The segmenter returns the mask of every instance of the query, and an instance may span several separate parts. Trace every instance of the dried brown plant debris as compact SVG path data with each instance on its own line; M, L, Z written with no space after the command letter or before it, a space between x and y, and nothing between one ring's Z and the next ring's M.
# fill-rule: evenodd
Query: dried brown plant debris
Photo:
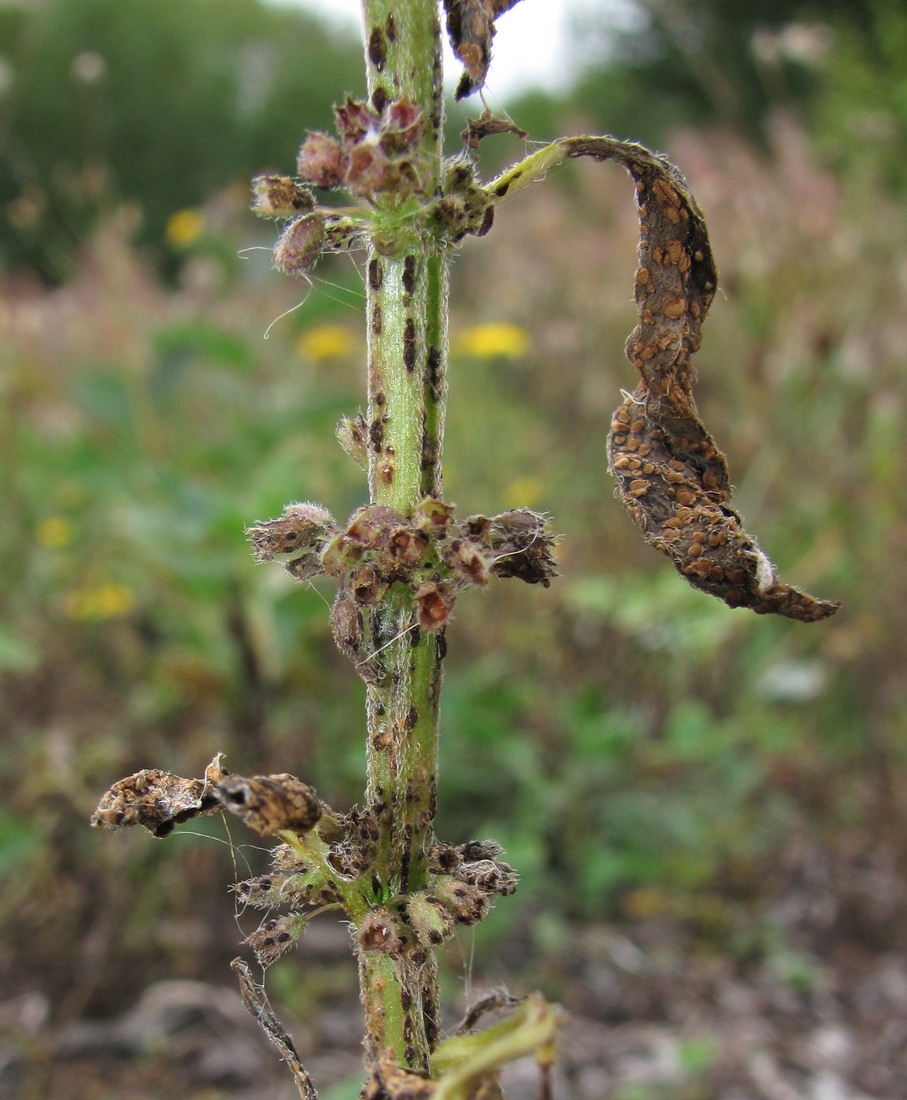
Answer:
M520 0L444 0L448 35L454 53L465 67L454 97L459 100L479 91L484 85L491 60L491 45L496 30L495 23L496 18L514 6Z
M116 782L104 795L91 819L91 825L111 829L140 825L159 838L167 836L176 825L196 817L221 812L223 808L217 794L216 784L227 775L222 766L223 754L217 754L208 765L203 779L184 778L159 769L144 769Z
M840 604L818 599L779 581L774 566L753 537L743 529L741 517L731 506L733 493L726 458L700 420L692 393L694 375L691 358L701 342L701 327L717 290L717 273L703 216L680 173L665 159L641 147L607 138L566 138L567 156L618 160L634 178L640 219L639 266L634 283L640 320L627 341L627 355L639 371L640 381L613 414L608 443L609 467L616 479L618 498L648 541L671 558L678 571L695 587L720 598L731 607L746 607L760 614L778 614L809 623L833 615Z
M291 1038L275 1016L263 987L255 983L248 965L240 957L232 960L231 967L239 981L241 998L247 1010L259 1024L270 1042L277 1050L291 1071L300 1096L305 1100L317 1100L317 1093L309 1075L302 1064Z
M156 837L167 837L175 826L196 817L229 810L241 817L246 825L263 835L274 835L285 830L300 834L309 831L317 825L323 813L323 805L309 786L292 775L284 774L246 778L231 774L222 767L223 754L218 753L208 765L203 779L186 778L158 769L145 769L116 782L104 795L91 819L91 824L113 830L140 824Z
M471 152L475 152L479 147L480 142L487 137L502 134L511 134L523 139L529 136L527 132L516 125L512 120L494 115L486 106L479 118L468 119L466 129L460 134L465 145Z

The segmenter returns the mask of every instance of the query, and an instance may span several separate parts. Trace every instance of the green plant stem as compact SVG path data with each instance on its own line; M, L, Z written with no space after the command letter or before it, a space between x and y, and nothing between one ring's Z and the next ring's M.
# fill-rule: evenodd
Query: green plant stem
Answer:
M412 229L412 208L390 192L376 203L376 232L367 260L368 388L368 472L371 503L388 506L409 517L423 495L440 495L446 347L447 276L445 259L432 251L433 241ZM436 800L442 643L438 635L420 631L413 616L413 593L406 585L393 585L383 602L369 612L366 628L382 668L377 682L367 684L367 802L379 823L376 900L403 896L425 885ZM442 102L439 17L436 0L363 0L369 93L373 107L406 96L420 110L427 125L416 160L424 193L434 194L440 177ZM396 958L368 950L360 953L360 978L366 1019L368 1059L390 1053L401 1066L426 1070L437 1031L438 995L436 965L431 949L416 947L403 907L399 908L407 948Z

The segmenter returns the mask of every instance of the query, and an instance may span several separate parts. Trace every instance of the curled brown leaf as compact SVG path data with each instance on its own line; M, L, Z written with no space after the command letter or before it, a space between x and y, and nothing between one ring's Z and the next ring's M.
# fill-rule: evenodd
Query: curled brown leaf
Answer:
M829 617L840 607L837 602L821 600L779 581L776 570L731 505L733 493L726 458L700 420L691 390L694 377L691 357L701 343L701 327L716 292L717 273L703 216L682 175L668 160L637 145L609 138L581 137L564 140L567 156L619 161L635 180L640 222L639 267L634 281L639 320L627 342L627 355L639 372L639 383L613 414L608 443L609 467L616 480L618 497L647 541L670 557L678 571L694 586L719 598L732 607L746 607L760 614L778 614L808 623Z

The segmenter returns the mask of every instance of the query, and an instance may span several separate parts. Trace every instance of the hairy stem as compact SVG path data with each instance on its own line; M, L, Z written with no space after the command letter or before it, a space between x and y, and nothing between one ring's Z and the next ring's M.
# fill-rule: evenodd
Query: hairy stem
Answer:
M446 338L447 266L426 235L413 230L411 204L388 192L376 201L375 232L367 260L368 388L368 475L371 502L410 516L423 495L440 495ZM380 826L375 889L387 900L425 886L437 790L438 726L443 635L420 632L414 616L413 591L398 583L368 615L367 632L381 663L381 674L367 686L367 801ZM375 109L405 97L420 111L427 124L416 160L423 193L434 194L440 177L442 102L439 19L436 0L412 0L405 5L389 0L364 0L368 94ZM404 947L397 957L364 950L359 961L370 1059L389 1053L399 1065L426 1070L437 1033L437 975L432 951L418 947L406 925L405 905L400 905Z

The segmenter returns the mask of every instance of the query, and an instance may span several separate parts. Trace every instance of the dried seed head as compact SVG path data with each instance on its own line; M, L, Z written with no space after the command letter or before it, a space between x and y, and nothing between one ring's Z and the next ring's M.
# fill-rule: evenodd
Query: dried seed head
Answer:
M298 173L304 179L316 186L329 189L341 186L346 170L346 160L341 143L335 138L322 132L310 132L300 149L297 164Z
M398 565L404 569L411 569L416 566L422 561L429 546L429 539L423 530L406 525L389 530L387 543L389 553Z
M457 923L469 925L479 923L487 915L490 905L488 894L478 886L464 882L457 877L439 881L435 884L434 893L437 898L452 915Z
M246 533L252 544L258 562L277 560L297 579L305 580L324 571L323 554L328 543L338 530L336 523L330 513L322 506L308 502L287 504L281 517L275 520L258 523L247 529Z
M362 142L370 132L376 134L380 125L380 115L364 101L357 101L348 96L344 104L334 106L334 113L338 132L343 142L348 145L353 145Z
M322 805L311 787L290 774L282 774L245 778L232 775L216 784L215 791L222 806L241 817L246 825L262 835L274 835L284 830L300 833L308 832L317 824L322 814Z
M415 592L414 598L419 626L429 632L435 632L441 629L446 623L452 610L455 598L451 587L444 582L428 581L420 585Z
M313 270L324 244L325 236L325 219L321 213L309 213L289 222L278 240L273 252L273 261L275 268L285 274L302 277L307 275Z
M473 862L481 860L497 859L503 852L503 848L500 843L492 839L481 840L472 840L456 847L465 862Z
M298 181L288 177L265 175L253 179L251 208L257 215L267 218L290 218L314 209L314 198L310 190Z
M280 904L281 887L286 880L284 876L266 874L238 882L231 887L245 905L249 905L255 908L270 909Z
M438 898L426 892L417 892L408 899L407 906L410 921L417 941L425 946L437 946L454 933L455 921L453 914Z
M306 919L302 914L292 913L269 919L264 922L260 928L246 938L243 942L252 948L260 965L264 968L269 967L294 946L306 926Z
M376 548L385 545L391 531L406 524L405 518L398 512L391 508L381 505L367 505L355 512L347 528L346 534L350 540L366 548Z
M376 906L371 909L363 919L357 931L357 940L361 950L393 955L399 954L403 946L398 918L384 907Z
M553 551L556 540L547 530L547 518L543 515L523 508L504 513L491 519L490 545L495 554L491 570L502 578L515 577L529 584L541 583L546 588L557 574Z
M445 502L428 497L420 501L415 510L414 522L436 538L440 538L445 536L452 520L453 512L453 507Z
M339 421L336 431L337 438L346 454L354 460L364 471L367 467L367 447L368 429L363 415L361 411L352 417L344 417Z
M438 843L431 847L428 854L428 870L434 874L449 874L456 870L462 863L462 856L459 850L448 844Z
M374 568L369 565L363 565L351 572L348 583L350 592L356 603L362 606L375 604L387 590L387 584L380 580Z
M450 551L446 556L447 563L462 582L480 587L486 587L491 570L489 563L490 555L488 551L484 552L476 543L468 540L458 541L451 544Z

